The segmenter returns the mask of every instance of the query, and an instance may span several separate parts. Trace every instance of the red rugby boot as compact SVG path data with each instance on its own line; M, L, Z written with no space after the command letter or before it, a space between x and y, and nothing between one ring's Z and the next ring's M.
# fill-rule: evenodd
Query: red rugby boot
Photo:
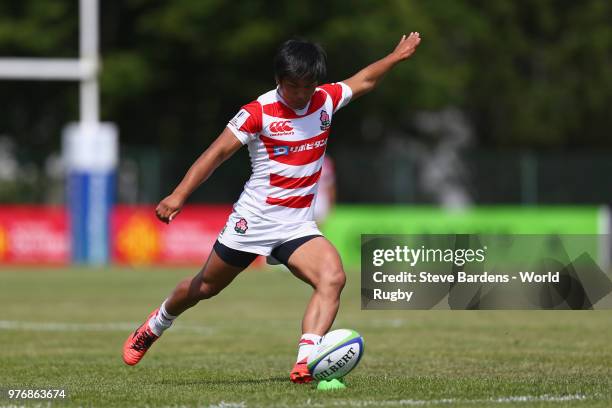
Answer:
M290 380L294 383L309 383L314 379L311 375L307 366L307 358L305 358L300 361L296 363L291 371L290 376Z
M152 332L148 325L148 321L157 314L159 309L155 309L148 317L142 325L135 330L135 332L130 335L125 342L123 348L123 361L129 365L134 365L139 362L150 347L159 337Z

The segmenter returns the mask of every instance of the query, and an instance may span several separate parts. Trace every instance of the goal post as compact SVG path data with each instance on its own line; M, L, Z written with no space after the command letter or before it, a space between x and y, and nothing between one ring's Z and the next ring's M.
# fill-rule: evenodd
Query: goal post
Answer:
M98 75L100 70L98 29L99 15L99 0L79 0L79 58L72 59L60 58L22 58L0 57L0 80L37 80L44 81L65 80L79 81L80 122L67 124L63 131L62 154L66 168L66 194L71 226L72 258L75 263L96 264L104 264L110 260L110 241L109 236L110 212L114 203L115 176L118 159L118 132L116 126L111 123L100 123L99 118L99 94Z

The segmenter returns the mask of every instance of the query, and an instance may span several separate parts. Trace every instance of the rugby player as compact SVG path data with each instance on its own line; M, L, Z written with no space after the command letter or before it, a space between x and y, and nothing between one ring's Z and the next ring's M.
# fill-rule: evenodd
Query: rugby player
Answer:
M323 83L326 73L326 54L319 45L304 40L288 40L280 46L274 61L276 87L241 108L217 138L198 158L172 193L161 201L156 208L156 216L163 222L170 223L178 214L192 192L212 175L214 170L244 145L248 146L252 168L252 174L219 236L204 267L193 277L181 281L170 295L124 342L123 361L129 365L136 365L152 345L179 315L199 302L217 295L259 255L272 256L285 265L297 277L311 286L313 291L302 320L302 334L298 344L298 358L290 374L290 380L296 383L312 382L306 363L307 358L325 333L330 329L338 311L340 295L345 283L345 275L339 254L332 244L321 234L314 220L314 199L316 195L332 120L338 110L376 87L383 76L397 64L412 56L421 40L418 31L403 36L390 54L366 67L342 82Z

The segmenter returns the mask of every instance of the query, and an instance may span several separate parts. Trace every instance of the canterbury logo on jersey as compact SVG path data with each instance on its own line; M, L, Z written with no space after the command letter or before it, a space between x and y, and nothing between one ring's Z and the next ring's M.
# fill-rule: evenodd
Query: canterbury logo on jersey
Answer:
M293 133L293 128L291 125L291 121L287 120L285 121L278 121L270 123L269 128L270 135L271 134L289 134Z

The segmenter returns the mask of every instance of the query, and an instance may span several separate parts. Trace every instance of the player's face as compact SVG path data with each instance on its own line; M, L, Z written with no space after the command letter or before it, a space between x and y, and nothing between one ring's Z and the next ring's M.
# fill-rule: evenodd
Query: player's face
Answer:
M281 94L290 107L294 109L301 109L305 107L314 93L318 83L307 80L299 79L281 79L278 83Z

